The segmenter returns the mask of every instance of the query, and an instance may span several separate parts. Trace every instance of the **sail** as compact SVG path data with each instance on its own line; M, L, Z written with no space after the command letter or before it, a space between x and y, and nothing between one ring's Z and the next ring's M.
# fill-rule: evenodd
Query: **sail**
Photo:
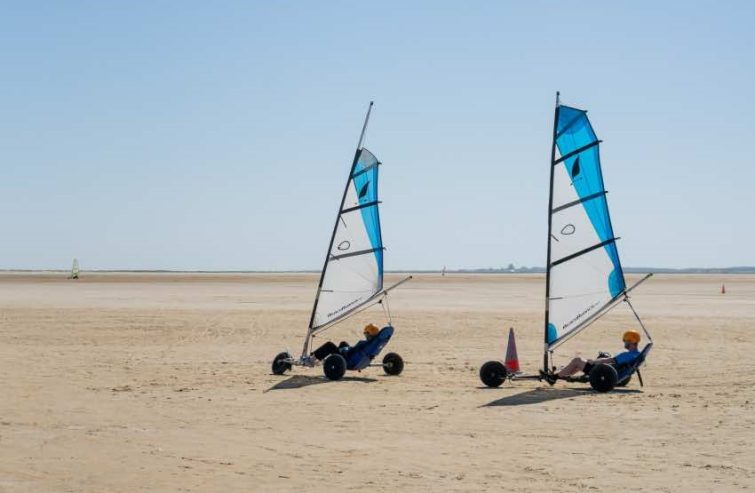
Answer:
M70 277L76 280L79 276L79 270L80 272L78 259L74 258L73 260L71 272Z
M376 157L368 150L360 147L351 171L333 235L326 262L322 274L320 291L316 300L309 329L314 330L345 316L357 308L370 301L383 287L383 247L380 224L378 201L378 175L379 163Z
M577 332L583 324L623 293L626 288L608 208L599 155L599 143L585 111L561 105L556 108L555 145L551 191L550 227L548 270L548 284L546 345L550 348Z

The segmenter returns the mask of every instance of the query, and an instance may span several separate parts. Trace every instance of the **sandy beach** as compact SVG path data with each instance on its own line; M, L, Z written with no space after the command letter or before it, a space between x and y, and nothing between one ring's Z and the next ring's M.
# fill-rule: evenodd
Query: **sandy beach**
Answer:
M552 388L536 382L507 383L497 389L482 388L477 372L483 361L503 357L508 329L515 326L522 370L535 372L541 360L544 283L541 275L420 275L391 294L390 303L397 332L387 349L401 353L407 365L400 377L387 377L376 367L334 383L324 379L320 369L297 369L283 376L271 375L270 360L281 350L300 351L318 278L314 274L84 274L78 281L65 280L65 274L0 274L0 492L47 492L452 491L669 491L742 491L755 488L755 276L671 275L654 277L635 292L632 300L654 336L655 346L644 372L645 388L633 381L626 389L599 395L581 385L560 383ZM620 333L634 323L630 310L622 306L561 348L556 361L563 364L576 354L592 358L598 350L620 351ZM359 339L364 322L386 323L382 311L376 307L325 333L317 342Z

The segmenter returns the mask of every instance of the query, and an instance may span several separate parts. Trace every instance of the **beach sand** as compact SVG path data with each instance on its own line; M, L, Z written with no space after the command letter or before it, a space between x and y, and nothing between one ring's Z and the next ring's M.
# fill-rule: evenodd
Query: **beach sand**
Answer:
M755 276L658 275L637 289L632 300L654 336L655 346L644 371L645 388L634 381L626 388L609 394L596 394L583 385L559 383L554 387L524 380L495 389L482 388L477 371L484 361L503 357L508 327L515 327L522 370L535 372L542 360L543 275L420 275L391 294L390 303L397 332L386 350L399 352L407 362L401 377L387 377L376 367L334 383L324 380L320 369L297 369L281 377L270 374L270 359L285 348L299 354L317 281L317 275L92 274L84 272L80 280L65 280L65 274L1 274L0 282L0 492L42 492L457 491L569 492L574 491L742 491L755 488ZM575 355L593 357L598 350L619 351L621 332L634 325L632 314L623 305L561 348L556 357L560 365ZM359 339L364 322L385 323L382 311L378 306L323 334L334 341Z

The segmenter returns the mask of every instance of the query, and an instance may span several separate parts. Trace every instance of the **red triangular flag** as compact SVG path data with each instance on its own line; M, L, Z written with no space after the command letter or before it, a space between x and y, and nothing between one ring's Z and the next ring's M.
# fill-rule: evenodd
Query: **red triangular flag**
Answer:
M510 372L515 373L519 372L520 370L515 340L514 331L511 327L509 334L508 344L504 363L506 367Z

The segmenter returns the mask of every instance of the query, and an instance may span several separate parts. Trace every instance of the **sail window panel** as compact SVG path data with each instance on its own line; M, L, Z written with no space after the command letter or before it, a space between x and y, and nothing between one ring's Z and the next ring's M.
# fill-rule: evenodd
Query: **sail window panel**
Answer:
M551 241L551 263L557 262L558 260L586 249L603 241L600 237L583 207L579 205L565 209L552 215Z

